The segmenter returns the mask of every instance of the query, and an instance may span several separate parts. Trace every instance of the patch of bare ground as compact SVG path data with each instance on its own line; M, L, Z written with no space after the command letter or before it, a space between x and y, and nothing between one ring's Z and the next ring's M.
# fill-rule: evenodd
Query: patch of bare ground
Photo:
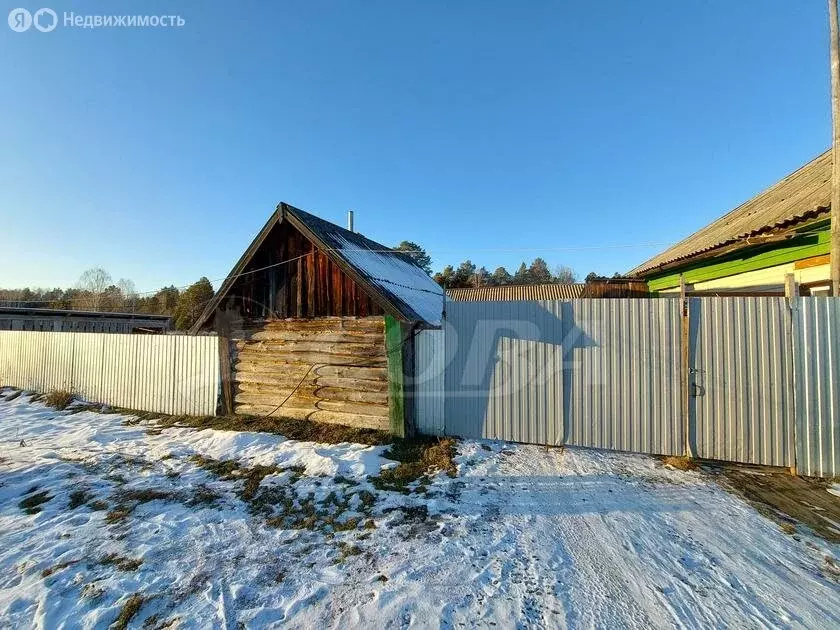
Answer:
M52 390L44 395L43 400L46 405L61 411L65 410L69 404L73 402L74 398L73 394L66 390Z
M23 499L19 503L19 508L29 515L33 515L38 513L42 510L41 506L53 498L47 491L36 492L37 487L34 487L28 491Z
M830 542L840 542L840 535L835 524L840 522L840 499L827 491L829 484L827 480L791 475L784 469L732 464L708 467L723 488L738 495L747 501L763 514L778 523L785 533L796 536L796 522L806 526L819 536Z
M370 478L376 489L408 492L410 484L418 483L422 486L428 481L429 475L441 471L452 477L456 476L456 468L454 463L455 449L455 440L451 438L435 439L427 438L395 440L384 456L400 463L395 467L384 470L378 476Z
M390 433L378 430L352 427L335 424L285 418L281 417L235 416L207 416L165 415L126 409L117 409L121 413L134 416L130 423L145 421L153 421L158 429L175 428L213 429L220 430L261 432L281 435L289 439L331 444L349 442L370 445L390 444L394 438Z
M119 571L136 571L142 564L144 560L137 558L129 558L112 552L105 555L99 560L99 564L115 566Z
M694 459L682 456L666 456L661 459L664 466L684 471L688 471L695 470L699 467L698 462Z
M144 602L144 598L136 592L128 597L122 606L119 614L116 620L109 626L110 630L124 630L140 610Z

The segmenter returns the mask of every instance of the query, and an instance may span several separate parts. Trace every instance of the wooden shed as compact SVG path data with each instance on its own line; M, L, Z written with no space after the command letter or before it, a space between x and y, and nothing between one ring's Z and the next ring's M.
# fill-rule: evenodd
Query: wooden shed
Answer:
M419 329L440 327L444 305L443 291L407 253L399 252L282 202L229 274L191 332L214 330L229 342L222 345L223 410L228 413L297 418L387 430L401 436L411 432L413 426L407 376L413 374L413 338Z

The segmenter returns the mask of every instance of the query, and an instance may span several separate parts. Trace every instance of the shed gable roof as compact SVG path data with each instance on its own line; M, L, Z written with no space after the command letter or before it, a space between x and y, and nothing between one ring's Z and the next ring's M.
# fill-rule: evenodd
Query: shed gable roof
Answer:
M275 225L287 221L337 264L388 313L407 321L421 321L434 326L440 326L443 309L443 291L409 255L392 249L285 203L281 203L231 271L190 332L197 332L207 322L233 285L236 279L245 273L251 260Z
M702 253L780 228L788 227L828 212L830 202L831 152L827 151L748 201L632 270L629 275L648 275L664 265L693 257Z

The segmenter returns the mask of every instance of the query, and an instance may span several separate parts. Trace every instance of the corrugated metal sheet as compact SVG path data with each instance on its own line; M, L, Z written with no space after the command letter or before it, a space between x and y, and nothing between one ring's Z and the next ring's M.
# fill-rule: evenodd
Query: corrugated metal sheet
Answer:
M830 203L831 153L827 151L755 197L661 253L632 270L629 275L643 275L664 264L682 259L776 228L781 228L822 213L826 214Z
M793 433L794 410L792 349L790 312L785 298L733 297L716 299L694 298L689 299L692 334L690 353L694 387L692 430L695 454L702 458L778 466L793 466Z
M458 288L446 289L447 297L453 301L528 301L535 300L544 301L576 299L582 297L586 283L573 283L571 284L546 284L493 286L473 288Z
M443 331L426 331L427 337L418 343L417 363L427 376L418 381L418 425L423 432L548 444L567 444L626 451L680 455L684 453L686 428L681 408L680 300L613 299L536 302L450 303ZM802 474L830 477L840 472L840 298L798 298L791 307L785 298L769 297L690 298L689 364L691 388L689 428L693 454L701 458L786 467L796 464ZM444 371L445 393L441 394L435 370ZM425 396L437 405L443 396L443 419ZM442 362L438 345L444 336L445 358ZM435 383L428 392L424 383Z
M445 435L444 412L444 389L445 345L444 330L420 330L415 338L415 375L413 384L417 430L424 435Z
M446 343L446 432L460 436L504 439L545 444L567 444L652 453L681 453L684 439L680 419L679 388L679 306L670 300L617 299L539 302L518 302L485 304L453 303L447 310Z
M0 384L44 392L54 389L68 390L89 401L146 411L174 414L215 415L219 383L218 338L207 336L181 336L7 331L0 331Z
M821 297L799 299L796 304L795 335L798 412L796 430L797 452L797 469L802 474L827 477L840 476L840 388L840 298Z
M684 450L684 424L681 419L680 388L680 313L678 300L612 299L574 301L564 306L564 326L567 351L565 375L567 396L566 443L573 445L656 454L682 454Z
M563 328L560 313L561 302L451 302L447 307L445 338L447 365L445 376L446 392L445 405L446 433L461 436L561 445L563 437L563 394L562 390Z

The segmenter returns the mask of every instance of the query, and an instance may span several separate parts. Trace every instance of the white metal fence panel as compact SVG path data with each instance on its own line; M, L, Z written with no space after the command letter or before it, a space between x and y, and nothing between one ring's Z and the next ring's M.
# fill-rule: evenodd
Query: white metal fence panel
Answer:
M796 466L804 474L822 476L840 475L840 298L799 298L791 305L785 298L767 297L690 298L689 369L689 419L683 417L681 359L681 301L677 299L620 299L543 302L448 302L444 331L429 331L417 341L416 366L423 376L416 384L418 429L425 433L552 444L567 444L637 452L682 455L687 437L697 457L775 466Z
M218 338L210 336L187 336L46 332L0 331L0 384L44 392L54 389L66 389L89 401L147 411L172 414L211 415L215 414L219 385Z
M446 433L461 436L561 445L563 438L563 326L560 317L560 302L448 302L445 333L446 362L445 379L446 394L444 407Z
M796 304L794 337L797 379L797 415L796 434L797 452L796 456L798 472L808 475L831 477L840 475L840 391L840 298L821 297L799 299Z
M697 457L776 466L792 466L794 408L790 310L784 297L730 297L717 299L693 298L689 300L692 327L690 357L692 372L692 437Z
M440 436L445 434L444 415L444 380L445 358L444 330L421 330L415 338L415 372L413 385L416 423L418 432L423 434Z
M654 454L683 454L685 441L680 399L680 305L678 300L666 299L582 299L562 304L565 350L566 444Z

